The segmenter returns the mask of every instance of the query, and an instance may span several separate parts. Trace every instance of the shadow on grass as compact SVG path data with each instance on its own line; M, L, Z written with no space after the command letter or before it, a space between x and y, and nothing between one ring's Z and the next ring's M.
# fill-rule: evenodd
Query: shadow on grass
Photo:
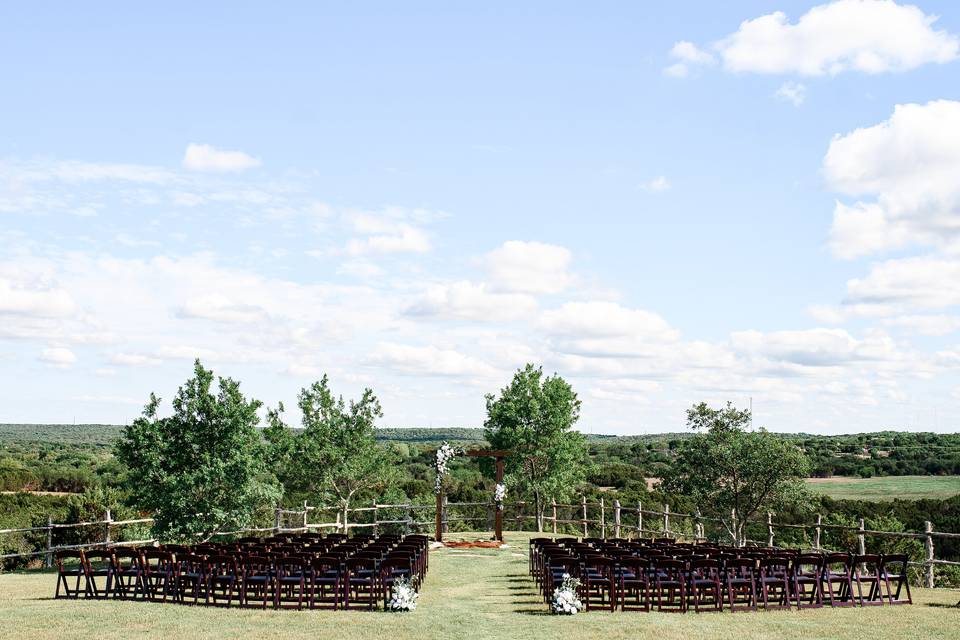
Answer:
M960 609L960 601L956 604L934 603L926 603L926 607L932 608L953 609Z

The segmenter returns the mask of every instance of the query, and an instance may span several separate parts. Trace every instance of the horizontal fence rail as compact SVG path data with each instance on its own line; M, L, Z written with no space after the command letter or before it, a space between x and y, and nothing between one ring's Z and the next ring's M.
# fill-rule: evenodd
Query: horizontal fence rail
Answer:
M585 538L593 531L600 537L682 537L694 540L706 540L705 524L724 525L724 519L701 515L698 508L693 514L673 512L666 503L659 509L644 508L641 502L628 508L615 499L610 506L604 499L592 503L583 498L577 503L558 503L552 500L547 504L537 528L537 515L523 512L535 505L526 501L507 502L503 505L505 522L513 522L519 528L532 521L537 529L558 535L561 526L572 528ZM405 533L430 530L437 520L413 517L416 512L436 511L436 505L405 503L398 504L373 502L368 506L348 507L303 504L302 509L275 508L273 526L217 532L213 536L290 533L317 530L331 530L347 534L351 530L371 530L376 534L383 526L401 527ZM103 520L55 524L51 519L43 526L0 529L0 535L45 533L45 544L38 550L1 554L0 560L44 556L44 566L51 567L56 551L112 546L153 545L155 538L115 541L112 531L122 527L153 524L153 518L113 520L108 509ZM935 531L931 522L927 521L923 532L902 532L867 529L862 518L857 525L827 524L819 514L815 523L778 523L769 512L765 519L752 519L745 524L767 528L766 540L744 540L750 543L775 547L777 530L813 531L813 551L827 550L821 543L823 531L834 531L855 534L859 553L865 553L865 539L871 536L921 540L924 546L924 560L909 565L923 568L925 586L934 587L934 567L939 566L960 566L960 562L935 558L935 539L960 539L960 533ZM473 502L449 503L444 496L441 502L441 521L444 533L452 523L480 523L490 530L497 505L493 502ZM79 544L53 545L53 532L88 527L103 527L98 541ZM479 515L450 515L450 509L471 509L484 511ZM310 514L335 514L333 521L310 522ZM675 532L673 525L680 520L690 525ZM564 512L571 517L561 517Z

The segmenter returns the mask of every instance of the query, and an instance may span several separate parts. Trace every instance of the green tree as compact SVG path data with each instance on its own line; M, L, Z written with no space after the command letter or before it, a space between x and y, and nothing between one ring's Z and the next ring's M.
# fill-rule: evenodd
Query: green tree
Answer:
M502 389L499 398L492 394L486 396L487 418L484 425L486 439L494 449L510 450L510 455L505 458L505 480L507 485L524 495L533 497L538 532L543 530L543 514L548 497L562 500L572 496L584 479L587 450L584 435L572 429L579 417L581 403L571 386L558 375L544 377L542 368L529 364L517 371L510 384Z
M116 455L127 467L132 498L137 506L153 513L153 534L161 540L205 540L218 531L248 527L258 510L279 500L279 492L266 473L261 436L257 429L259 401L246 399L241 392L239 382L220 376L216 395L212 390L214 375L196 360L193 376L179 389L173 401L173 413L168 417L159 417L160 399L152 393L142 416L126 427L116 446Z
M752 430L750 412L736 409L729 403L723 409L714 409L702 402L687 411L687 425L698 433L680 444L674 463L664 476L662 490L688 497L706 513L720 518L732 539L743 545L745 524L761 510L794 504L806 495L803 483L809 467L806 457L798 447L762 429Z
M395 476L392 451L377 445L375 437L375 420L382 416L381 405L371 389L365 389L359 400L346 402L342 396L337 397L330 390L328 377L324 375L322 379L301 391L297 401L302 414L303 430L295 435L280 435L281 421L278 412L271 416L267 435L274 456L285 457L287 468L282 478L288 489L320 502L336 501L345 518L352 500L363 495L382 490L390 485Z

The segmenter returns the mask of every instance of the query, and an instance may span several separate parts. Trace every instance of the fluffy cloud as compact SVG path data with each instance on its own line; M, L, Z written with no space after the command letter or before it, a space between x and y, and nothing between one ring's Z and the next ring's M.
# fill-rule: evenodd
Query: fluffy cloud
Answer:
M189 170L205 172L236 172L260 166L262 161L241 151L231 151L218 149L208 144L190 143L187 147L182 162L183 167Z
M512 240L503 243L500 247L489 253L482 260L491 283L496 290L508 292L535 294L549 294L558 293L569 287L573 282L573 277L569 270L572 259L572 253L564 247L533 241L529 242Z
M75 354L69 349L61 347L45 348L40 354L39 359L43 362L51 366L59 368L67 368L77 361Z
M392 343L381 343L367 359L367 363L386 367L407 375L424 376L440 376L494 378L501 374L495 368L477 358L466 355L456 350L441 348L432 345L420 346Z
M803 83L799 83L794 81L785 81L775 92L775 97L783 101L788 102L798 107L805 101L806 93L806 87Z
M846 304L859 305L865 311L873 310L876 315L885 315L895 310L940 309L960 304L960 260L931 256L919 256L909 258L889 260L873 265L866 277L849 280L847 284Z
M671 57L678 61L664 68L664 74L673 77L682 78L688 76L692 67L711 65L717 62L712 54L697 47L694 43L687 41L680 41L675 43L670 52Z
M960 237L960 138L960 102L941 100L922 105L914 104L898 105L888 121L834 138L824 159L824 173L829 185L835 190L851 196L874 196L876 200L858 201L851 205L836 203L830 246L836 256L850 258L912 244L944 245Z
M960 40L954 35L934 27L937 17L924 14L917 6L898 4L892 0L839 0L814 7L793 23L780 11L743 21L738 30L715 43L712 47L727 71L769 74L797 74L807 76L835 75L847 71L857 71L870 74L907 71L928 63L945 63L956 59L960 50ZM678 42L670 53L680 61L666 70L669 75L685 76L690 65L713 64L714 55L687 42Z
M960 330L960 317L941 314L937 315L907 315L884 319L882 324L899 329L905 333L928 336L943 336Z
M787 362L803 366L837 366L862 357L858 352L861 343L855 339L844 329L818 329L764 333L756 331L735 332L731 337L731 342L734 349L741 352Z
M489 321L516 319L529 315L537 309L537 300L528 294L506 293L491 291L484 283L477 284L467 281L459 281L453 283L430 286L426 292L405 310L406 315L417 316Z
M556 309L543 311L537 324L541 330L557 338L557 346L563 352L584 355L623 355L628 356L649 354L665 343L676 341L679 337L679 332L673 328L658 314L644 310L626 308L616 303L600 301L585 302L569 302Z
M345 249L346 254L356 257L368 254L409 253L425 253L431 251L432 247L429 236L417 223L427 222L443 215L420 209L408 210L397 207L390 207L378 213L347 211L344 217L354 230L366 237L356 238L349 241Z
M49 268L32 269L21 263L16 262L12 264L0 265L0 317L6 314L13 314L45 318L53 318L67 316L75 311L76 307L74 300L68 292L57 285Z

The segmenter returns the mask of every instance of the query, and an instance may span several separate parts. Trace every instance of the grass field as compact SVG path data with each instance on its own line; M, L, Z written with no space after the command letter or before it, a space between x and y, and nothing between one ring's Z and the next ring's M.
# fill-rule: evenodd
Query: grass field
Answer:
M807 480L809 486L813 491L824 494L836 499L887 500L897 499L919 499L928 498L941 499L960 494L960 476L889 476L887 477L859 478L843 477L821 478L811 478Z
M289 611L220 609L140 602L52 600L55 578L51 573L23 573L0 575L0 638L45 639L159 637L174 639L213 638L301 638L447 640L474 638L540 639L545 638L660 640L703 637L737 640L772 638L902 639L906 638L943 639L960 637L960 609L952 607L960 597L960 591L916 589L914 606L722 614L663 614L590 612L571 617L550 616L526 574L526 544L529 534L507 534L508 549L458 551L445 549L432 552L431 565L416 612L399 614L356 611Z

